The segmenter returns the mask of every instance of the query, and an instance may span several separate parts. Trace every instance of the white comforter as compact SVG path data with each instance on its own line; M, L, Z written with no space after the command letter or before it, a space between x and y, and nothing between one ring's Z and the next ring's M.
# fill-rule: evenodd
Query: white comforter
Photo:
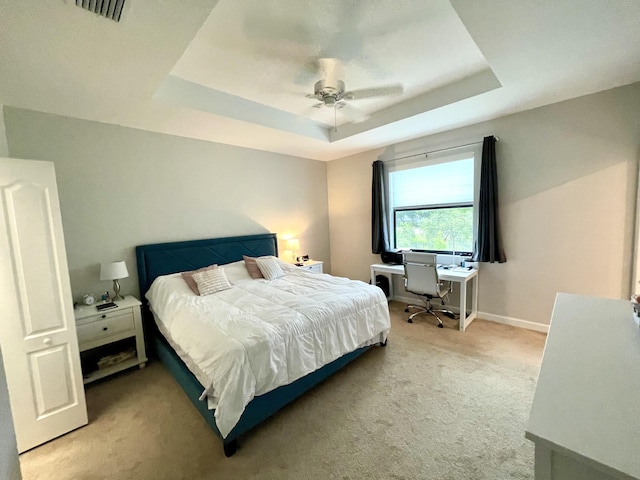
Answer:
M281 262L286 275L275 280L251 279L242 261L223 266L233 288L203 297L193 294L179 274L157 277L146 295L160 329L205 389L201 399L207 398L211 409L215 408L216 423L222 436L226 437L239 420L246 406L254 397L290 383L357 348L386 340L390 325L387 300L381 289L363 282L311 272Z

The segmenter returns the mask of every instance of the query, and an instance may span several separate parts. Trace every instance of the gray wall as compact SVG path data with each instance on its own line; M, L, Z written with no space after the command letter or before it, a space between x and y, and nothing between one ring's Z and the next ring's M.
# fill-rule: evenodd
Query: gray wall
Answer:
M332 264L334 274L365 280L369 278L369 264L380 261L380 256L371 254L370 227L371 163L378 158L456 146L480 140L486 135L493 134L500 138L497 149L501 217L507 264L481 264L479 308L486 318L515 323L548 324L556 292L565 292L616 298L628 298L630 292L635 220L637 165L640 149L640 83L508 116L503 118L330 162L328 168L328 182Z
M280 237L293 235L300 239L302 253L326 262L325 269L330 271L326 169L326 163L94 122L5 107L5 123L10 156L18 158L49 160L55 162L72 288L75 300L87 292L98 293L112 289L111 282L99 282L99 263L125 259L131 276L121 282L122 293L138 295L134 247L141 244L273 232ZM285 247L284 242L278 242L281 255Z
M4 107L1 103L0 105L0 157L8 157L9 155L8 145L6 137L4 119L3 111Z

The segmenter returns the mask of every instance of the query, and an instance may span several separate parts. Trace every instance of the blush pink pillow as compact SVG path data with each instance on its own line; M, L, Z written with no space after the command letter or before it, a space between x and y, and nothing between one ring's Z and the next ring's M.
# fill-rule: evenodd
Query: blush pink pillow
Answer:
M253 257L243 256L244 262L250 276L254 279L264 278L264 277L257 264L256 260L257 259Z
M182 277L191 289L196 295L200 295L197 285L196 281L192 278L195 273L203 272L209 270L218 269L217 263L209 266L201 268L197 270L184 272L181 273Z

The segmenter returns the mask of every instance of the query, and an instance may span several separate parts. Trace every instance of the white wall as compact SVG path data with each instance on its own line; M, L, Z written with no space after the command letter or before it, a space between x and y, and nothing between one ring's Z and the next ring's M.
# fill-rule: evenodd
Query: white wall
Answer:
M280 236L293 235L300 239L301 251L326 262L325 269L330 270L327 198L326 163L111 125L5 107L5 121L10 156L20 158L48 160L55 162L73 295L76 300L86 291L98 294L111 289L111 282L99 282L99 263L125 259L131 276L121 281L123 294L138 294L134 247L141 244L273 232ZM281 255L285 247L281 241L279 247Z
M381 156L388 158L410 152L435 150L481 140L484 135L493 134L501 138L497 145L500 209L507 264L481 264L479 308L489 318L548 324L556 292L566 292L616 298L628 298L632 267L637 165L640 149L640 83L575 99L401 144L382 150L373 151L330 162L327 173L333 274L369 281L369 263L380 262L379 256L371 254L370 228L371 206L371 163Z

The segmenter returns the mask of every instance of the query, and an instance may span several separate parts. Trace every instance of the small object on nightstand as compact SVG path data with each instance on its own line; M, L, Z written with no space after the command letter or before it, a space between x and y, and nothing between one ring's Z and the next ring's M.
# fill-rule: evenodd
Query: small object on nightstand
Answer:
M96 303L96 298L94 294L88 293L83 296L83 303L86 305L92 305Z
M104 370L110 368L119 364L125 361L133 359L136 355L135 349L131 348L127 350L116 354L108 355L99 359L97 365L99 370Z
M110 309L117 308L118 306L116 303L112 302L108 302L106 303L100 304L96 306L96 309L99 311L109 310Z

